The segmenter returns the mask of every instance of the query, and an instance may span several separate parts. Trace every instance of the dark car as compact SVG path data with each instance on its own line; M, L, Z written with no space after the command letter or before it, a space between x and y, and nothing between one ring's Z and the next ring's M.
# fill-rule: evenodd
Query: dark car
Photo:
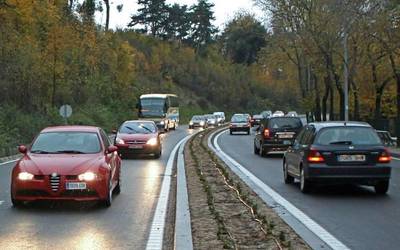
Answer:
M200 127L204 129L207 128L207 120L204 116L196 115L194 116L193 116L189 123L189 129L193 129L197 127Z
M251 119L251 125L252 127L260 125L260 123L263 118L263 116L261 115L253 115Z
M162 151L162 146L161 141L160 134L156 125L153 121L148 121L136 120L134 121L127 121L122 124L117 133L115 139L115 144L118 148L118 150L122 157L124 158L129 155L153 154L155 158L160 158Z
M257 129L255 138L254 139L254 153L262 156L266 156L269 152L274 151L284 151L290 146L294 143L296 136L303 126L303 125L299 117L272 117L262 120L260 125Z
M249 136L250 132L250 128L251 126L250 124L249 115L245 114L236 114L232 116L229 129L231 135L235 132L246 132Z
M354 184L374 186L376 193L381 194L385 194L388 190L391 173L391 166L390 168L391 157L387 149L385 148L375 130L368 123L350 122L325 122L321 123L312 123L304 127L297 137L293 146L288 149L284 156L283 165L284 179L285 183L293 183L295 178L300 179L300 187L302 192L307 192L316 184Z
M263 116L263 118L267 118L271 117L273 113L272 112L271 110L267 110L263 111L259 114Z

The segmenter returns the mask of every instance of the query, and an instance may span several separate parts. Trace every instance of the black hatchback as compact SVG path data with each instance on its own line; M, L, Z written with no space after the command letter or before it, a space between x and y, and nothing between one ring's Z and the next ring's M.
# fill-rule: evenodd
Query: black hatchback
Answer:
M269 152L274 151L284 151L293 144L296 137L299 132L303 126L302 121L297 117L269 117L271 118L264 119L260 122L260 126L257 128L256 133L254 140L254 153L262 156L266 156Z
M294 143L287 151L284 156L283 165L284 179L285 183L293 183L295 178L300 179L300 188L302 192L307 193L314 185L339 184L353 184L373 186L377 194L384 194L388 191L391 172L391 158L390 154L381 141L375 130L368 123L352 122L324 122L320 123L312 123L304 127L299 134Z

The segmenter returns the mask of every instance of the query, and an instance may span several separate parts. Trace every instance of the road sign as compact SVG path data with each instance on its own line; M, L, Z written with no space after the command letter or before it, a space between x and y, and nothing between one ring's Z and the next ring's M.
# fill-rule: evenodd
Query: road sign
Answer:
M60 111L59 109L59 114L65 119L70 117L72 114L72 108L71 106L66 104L66 105L61 106Z

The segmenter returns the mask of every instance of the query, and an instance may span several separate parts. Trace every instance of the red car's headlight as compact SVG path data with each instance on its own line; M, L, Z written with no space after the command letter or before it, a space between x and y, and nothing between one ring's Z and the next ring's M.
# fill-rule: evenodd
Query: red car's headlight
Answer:
M115 140L116 144L125 144L124 140L122 140L122 139L117 137Z
M146 144L151 146L155 146L158 145L158 139L156 138L152 138L148 140Z
M27 172L22 172L18 174L18 179L24 181L28 180L32 180L34 177L34 175Z
M80 174L78 177L79 180L82 181L92 181L96 179L97 175L91 172L85 172L87 173Z

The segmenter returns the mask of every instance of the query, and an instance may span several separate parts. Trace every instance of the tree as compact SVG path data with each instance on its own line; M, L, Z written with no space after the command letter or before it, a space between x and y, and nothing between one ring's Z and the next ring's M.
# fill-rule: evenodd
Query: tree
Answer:
M235 18L228 23L222 34L220 39L222 44L222 49L223 53L235 63L240 63L249 65L255 62L257 58L257 54L260 50L262 48L266 46L266 40L267 32L265 28L253 15L246 13L238 13Z
M181 41L186 41L190 33L191 25L190 16L187 5L172 4L172 6L168 5L167 8L168 13L168 17L165 23L165 38L169 39Z
M151 36L158 37L163 35L168 14L165 2L165 0L138 0L138 4L143 6L136 12L138 13L131 16L131 22L127 25L130 27L134 27L139 25L145 27L140 29L144 34L150 32Z
M198 50L202 48L213 40L213 37L217 30L211 22L215 20L214 13L212 10L214 4L208 2L208 0L199 0L197 5L193 5L190 9L192 13L191 14L191 18L192 30L191 34L190 41L194 47Z

